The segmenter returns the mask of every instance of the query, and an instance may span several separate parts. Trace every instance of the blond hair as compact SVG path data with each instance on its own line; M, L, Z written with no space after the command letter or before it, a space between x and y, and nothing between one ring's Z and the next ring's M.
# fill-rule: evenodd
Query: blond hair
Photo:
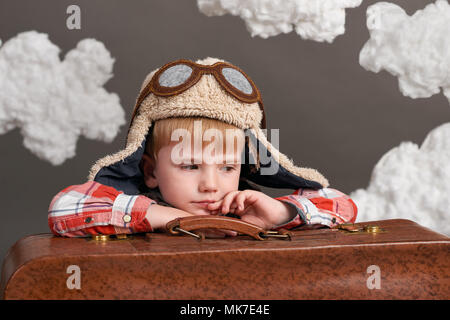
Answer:
M203 117L174 117L172 118L168 118L155 121L152 132L149 136L149 138L146 143L146 152L151 158L156 160L159 150L163 147L173 142L172 137L173 132L178 129L183 129L188 131L192 135L194 131L194 121L201 121L201 136L203 136L206 130L213 129L217 130L222 134L223 138L227 136L227 130L235 130L232 143L234 143L234 138L240 139L240 138L244 139L244 131L237 127L219 120ZM226 148L226 143L227 139L223 139L223 147ZM207 141L203 141L203 147L211 142Z

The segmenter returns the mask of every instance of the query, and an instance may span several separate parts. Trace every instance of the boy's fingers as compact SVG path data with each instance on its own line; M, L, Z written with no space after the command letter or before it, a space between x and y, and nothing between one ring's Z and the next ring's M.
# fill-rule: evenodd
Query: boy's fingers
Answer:
M220 229L222 232L229 236L237 236L237 232L235 231L223 229Z
M222 203L223 200L221 200L211 203L208 204L208 209L211 210L215 210L219 208Z
M246 198L246 194L245 192L241 192L236 198L236 202L238 207L238 212L243 212L244 208L245 210L245 205L244 203Z
M222 205L222 213L225 214L229 212L231 204L234 199L234 197L241 191L236 191L228 193L225 197L224 197Z
M236 196L235 200L236 210L233 212L238 215L242 215L244 213L245 209L245 201L247 197L247 194L243 191Z
M226 235L222 232L217 231L217 230L206 229L202 229L198 231L202 232L205 236L207 238L224 238Z
M239 234L235 231L229 231L228 235L232 236L236 236Z
M227 236L237 236L237 232L236 231L221 229L200 229L197 231L204 233L207 238L223 238Z
M234 213L237 209L237 205L235 201L235 198L232 203L230 205L228 212L230 213Z
M221 210L221 207L223 200L219 200L219 201L212 203L208 204L208 205L207 209L211 212L211 214L215 215L220 214Z

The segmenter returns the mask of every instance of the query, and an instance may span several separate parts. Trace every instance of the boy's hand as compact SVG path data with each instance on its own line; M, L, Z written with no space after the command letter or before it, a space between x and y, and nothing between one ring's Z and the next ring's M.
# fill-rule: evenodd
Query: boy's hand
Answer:
M212 211L212 214L223 214L232 213L241 216L242 220L259 226L267 230L271 229L294 218L297 213L295 209L290 205L274 199L261 192L253 190L244 190L242 191L233 191L229 193L221 200L215 202L208 205L208 209Z

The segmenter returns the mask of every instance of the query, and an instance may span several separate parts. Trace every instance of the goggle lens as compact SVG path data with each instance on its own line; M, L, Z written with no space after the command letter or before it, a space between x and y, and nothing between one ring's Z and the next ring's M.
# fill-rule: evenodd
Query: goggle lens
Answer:
M179 64L170 67L161 74L158 80L160 86L167 87L176 87L183 84L188 80L194 70L190 66L183 64Z
M231 68L222 68L222 74L229 83L234 87L242 92L246 94L250 94L254 91L253 90L251 85L242 73L235 69Z
M189 66L185 64L179 64L170 67L165 70L159 77L158 82L161 87L176 87L181 85L187 82L194 70ZM228 83L238 90L245 94L250 95L253 91L252 86L243 74L237 70L229 67L221 68L221 73Z

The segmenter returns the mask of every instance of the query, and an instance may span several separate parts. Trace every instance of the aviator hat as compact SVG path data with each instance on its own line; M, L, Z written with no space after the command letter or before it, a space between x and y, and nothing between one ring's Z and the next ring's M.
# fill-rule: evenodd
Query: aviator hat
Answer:
M143 82L135 107L128 132L126 146L123 150L100 159L92 166L88 179L113 187L130 195L140 194L144 176L139 165L146 146L146 140L151 133L154 122L161 119L176 117L205 117L219 120L244 130L246 137L245 149L246 159L241 168L241 177L259 185L274 188L292 189L305 188L320 189L328 186L328 180L314 169L295 166L292 161L278 150L268 141L264 132L265 124L265 114L260 94L253 82L241 69L222 60L211 58L195 61L183 60L173 61L150 73ZM264 174L264 169L277 168L273 174ZM265 154L267 164L260 161L260 154Z

